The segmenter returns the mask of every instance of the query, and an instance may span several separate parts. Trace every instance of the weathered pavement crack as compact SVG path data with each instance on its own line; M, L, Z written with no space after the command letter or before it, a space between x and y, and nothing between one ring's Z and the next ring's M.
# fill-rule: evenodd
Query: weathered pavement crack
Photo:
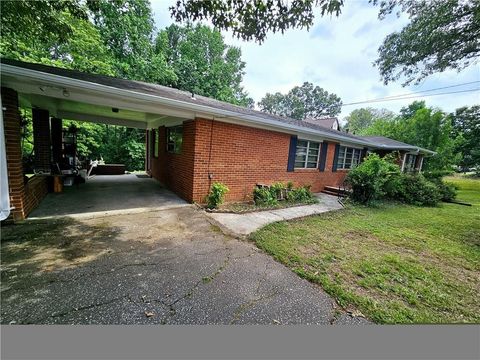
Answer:
M281 292L278 291L274 291L273 293L267 294L251 300L238 306L234 313L232 320L230 321L230 325L232 325L236 323L240 318L242 314L250 308L254 306L258 303L262 301L268 300L276 296Z

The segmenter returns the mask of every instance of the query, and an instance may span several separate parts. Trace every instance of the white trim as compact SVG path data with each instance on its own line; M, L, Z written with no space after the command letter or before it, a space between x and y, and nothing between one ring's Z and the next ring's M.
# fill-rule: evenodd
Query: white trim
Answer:
M403 154L402 163L401 171L403 174L405 167L405 162L407 153L405 153Z
M413 148L400 146L393 147L376 144L359 139L353 139L343 135L340 131L336 134L318 129L312 129L267 119L253 115L245 115L232 111L220 109L214 107L187 102L139 92L131 90L121 89L114 87L39 71L6 64L2 64L1 70L3 83L11 84L15 88L19 85L16 81L12 82L4 78L5 74L15 78L22 77L35 81L44 81L45 85L53 89L57 87L71 92L72 89L86 90L85 101L101 100L105 103L105 95L109 95L120 107L122 99L126 107L131 104L133 110L140 106L144 111L153 112L145 109L156 104L164 106L171 109L156 109L161 113L179 109L186 112L193 112L194 116L210 118L228 123L228 119L237 124L242 122L254 127L263 126L273 127L277 131L281 130L292 133L308 135L318 138L339 142L343 141L348 143L388 150L411 149ZM436 154L430 150L412 147L417 151ZM183 117L179 114L168 113L172 116ZM91 92L98 92L101 96L92 95ZM61 98L60 93L57 97ZM148 103L139 103L139 101Z

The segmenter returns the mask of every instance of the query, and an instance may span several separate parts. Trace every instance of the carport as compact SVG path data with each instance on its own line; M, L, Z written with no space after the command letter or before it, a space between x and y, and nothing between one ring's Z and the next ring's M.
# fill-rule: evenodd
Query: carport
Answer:
M108 215L133 214L187 206L188 203L164 187L156 180L145 174L105 175L95 175L86 182L78 187L65 188L64 192L56 194L51 193L46 196L37 208L29 214L29 219L42 219L68 216L74 218L88 218Z
M56 151L61 145L62 119L102 123L149 130L163 126L173 126L181 124L186 120L195 118L194 112L178 108L154 95L149 95L148 84L140 83L103 76L87 74L75 71L2 59L1 76L2 121L5 134L5 147L8 181L8 190L2 185L2 197L9 199L9 209L3 209L7 205L2 201L2 214L9 211L14 220L24 220L40 203L47 194L47 177L50 173L56 155ZM85 213L89 209L103 211L126 209L136 209L148 207L160 207L170 203L181 202L179 198L169 192L153 179L140 178L134 175L126 175L118 177L97 177L78 188L74 186L63 194L50 194L42 205L34 215L39 216L67 215L67 213ZM23 123L18 107L32 109L35 175L28 180L24 178L22 162L21 135ZM150 169L150 152L147 140L146 171ZM136 84L136 89L132 89L132 84Z

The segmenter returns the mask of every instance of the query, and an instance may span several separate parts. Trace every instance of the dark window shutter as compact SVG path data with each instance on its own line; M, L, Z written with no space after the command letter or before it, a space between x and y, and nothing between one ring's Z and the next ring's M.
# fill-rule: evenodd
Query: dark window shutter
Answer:
M318 165L319 170L323 172L325 169L326 160L328 149L328 142L324 141L321 146L320 158L319 163L319 167Z
M338 158L339 154L340 144L336 144L335 149L334 158L333 163L332 172L336 172L337 170L338 162Z
M293 172L294 170L294 166L296 153L297 141L297 137L296 135L292 135L290 139L290 144L288 160L287 168L287 172Z

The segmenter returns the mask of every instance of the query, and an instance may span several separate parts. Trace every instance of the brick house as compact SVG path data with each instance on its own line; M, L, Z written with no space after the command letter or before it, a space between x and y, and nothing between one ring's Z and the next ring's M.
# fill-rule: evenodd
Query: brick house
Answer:
M9 197L14 219L24 219L46 194L46 182L43 176L35 176L25 183L23 179L21 152L21 120L18 106L32 107L35 156L35 169L42 174L47 174L58 147L58 132L62 119L97 122L146 129L146 172L184 199L190 202L203 202L212 182L220 181L230 188L226 201L242 201L250 199L254 186L259 183L268 184L279 181L291 181L297 185L311 185L314 192L319 192L326 186L336 186L342 183L348 170L360 162L369 151L384 154L394 151L399 153L399 162L404 170L421 171L424 157L435 152L382 137L359 137L323 126L312 121L302 121L276 116L230 104L168 87L28 63L2 59L2 90L3 122L8 173Z

